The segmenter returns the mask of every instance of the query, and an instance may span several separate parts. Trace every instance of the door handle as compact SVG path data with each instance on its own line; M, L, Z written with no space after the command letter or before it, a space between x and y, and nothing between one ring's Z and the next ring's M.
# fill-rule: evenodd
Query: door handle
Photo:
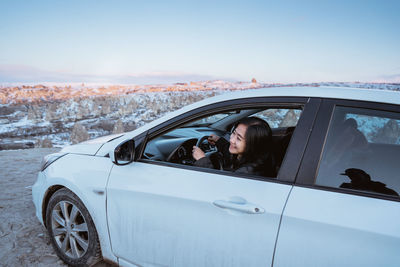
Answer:
M239 203L236 201L217 200L213 202L214 205L220 208L232 210L244 213L253 214L260 214L265 212L265 210L261 207L254 204L249 203L243 199L244 200Z

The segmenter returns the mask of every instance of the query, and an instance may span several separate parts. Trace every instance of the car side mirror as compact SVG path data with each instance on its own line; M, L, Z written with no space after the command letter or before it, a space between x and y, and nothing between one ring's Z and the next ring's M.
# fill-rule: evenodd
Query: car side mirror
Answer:
M129 140L119 145L112 151L109 154L111 161L117 165L125 165L130 163L133 162L134 158L135 144L134 140Z

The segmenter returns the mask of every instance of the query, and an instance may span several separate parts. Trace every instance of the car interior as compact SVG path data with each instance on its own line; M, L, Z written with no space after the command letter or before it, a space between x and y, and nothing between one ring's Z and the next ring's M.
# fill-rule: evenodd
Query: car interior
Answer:
M245 117L256 116L266 121L270 125L272 132L273 145L271 148L275 157L277 174L281 165L296 125L301 113L301 106L297 107L279 107L235 109L209 115L195 119L185 123L174 129L170 129L163 133L150 139L146 145L142 157L145 160L166 162L176 164L193 165L194 161L191 151L193 146L197 146L201 148L210 159L213 165L214 169L222 170L222 164L216 147L208 143L207 138L209 135L214 134L224 138L229 141L229 137L233 126L237 121Z

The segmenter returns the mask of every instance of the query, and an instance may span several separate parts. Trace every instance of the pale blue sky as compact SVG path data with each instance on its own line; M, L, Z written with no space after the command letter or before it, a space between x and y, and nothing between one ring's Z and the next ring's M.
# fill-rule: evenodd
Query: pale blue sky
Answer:
M359 1L343 0L321 1L204 1L110 1L89 0L63 1L59 0L39 1L0 0L0 82L83 81L99 81L135 83L143 81L142 77L161 82L165 76L177 81L186 80L223 79L247 81L254 77L263 82L375 81L382 80L400 82L400 1Z

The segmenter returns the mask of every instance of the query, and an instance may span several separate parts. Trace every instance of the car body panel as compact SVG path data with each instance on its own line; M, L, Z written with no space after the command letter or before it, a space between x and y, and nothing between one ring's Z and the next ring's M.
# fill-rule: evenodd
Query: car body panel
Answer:
M43 172L39 172L37 178L36 182L33 184L32 189L32 198L35 208L35 212L36 216L41 224L45 224L43 220L43 213L44 211L42 210L43 206L43 200L44 202L46 192L49 187L47 183L47 177Z
M303 266L398 266L400 259L398 251L400 247L400 206L398 202L340 193L295 186L291 193L283 215L277 243L274 266L299 266L299 262ZM290 257L287 256L290 251Z
M114 166L107 189L108 201L107 200L108 222L113 251L119 257L128 262L142 266L264 266L271 265L273 252L281 214L292 185L233 177L229 175L220 175L182 169L178 171L174 168L139 162L124 166ZM235 200L248 201L237 206L257 207L266 212L252 214L218 207L212 203L219 200L226 201Z
M275 257L274 266L298 266L298 261L307 266L397 266L400 259L398 251L400 247L400 206L399 197L358 190L349 190L344 188L319 186L315 184L317 174L321 166L322 151L326 145L327 133L335 107L358 108L366 109L372 112L377 110L381 111L400 112L399 106L374 102L354 101L335 99L324 99L321 105L305 155L295 183L304 185L304 187L295 186L291 193L283 215ZM371 167L377 164L373 171L373 177L379 177L385 173L399 173L394 170L383 169L394 165L395 158L385 157L377 158L368 158L365 152L363 161L368 162ZM292 251L293 257L287 257L287 251ZM394 93L393 97L397 96L394 101L398 101L398 93ZM369 152L372 151L373 144L369 144ZM393 177L394 181L399 177ZM341 169L342 174L345 169Z
M110 159L105 157L94 157L86 155L74 154L67 154L49 166L42 172L39 173L37 182L33 185L32 192L35 205L37 210L36 215L43 224L42 216L47 212L41 209L46 207L42 204L48 189L54 186L61 186L67 188L79 197L89 212L95 224L101 246L103 250L103 256L108 259L116 261L116 257L111 253L110 244L106 220L106 186L110 170L113 165Z
M66 153L72 153L90 155L95 155L98 150L106 143L123 136L123 134L112 134L114 135L109 135L97 138L90 140L77 144L64 147L61 151L61 152Z

